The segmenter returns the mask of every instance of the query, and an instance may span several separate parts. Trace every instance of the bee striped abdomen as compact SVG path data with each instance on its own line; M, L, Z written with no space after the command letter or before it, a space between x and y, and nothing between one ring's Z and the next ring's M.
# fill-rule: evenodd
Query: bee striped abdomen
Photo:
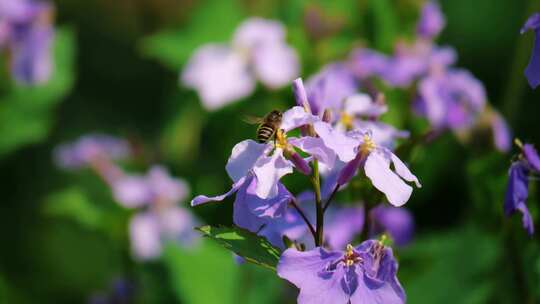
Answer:
M258 128L257 133L257 141L260 143L264 143L271 139L271 138L275 132L275 130L271 125L267 124L263 124Z

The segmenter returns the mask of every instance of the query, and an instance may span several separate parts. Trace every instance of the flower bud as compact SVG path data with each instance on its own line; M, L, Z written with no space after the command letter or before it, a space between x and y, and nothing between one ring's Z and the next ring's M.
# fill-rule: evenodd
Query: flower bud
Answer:
M361 164L365 159L366 154L364 153L359 152L356 156L355 158L345 165L339 174L337 182L338 185L341 186L349 182L356 173Z
M307 161L303 158L297 153L293 151L292 153L285 153L289 156L288 157L292 162L295 166L298 171L306 175L310 175L312 170Z
M330 123L332 120L332 115L331 110L327 108L326 110L325 108L322 119L324 122Z
M297 104L298 105L304 108L308 113L312 113L311 109L302 79L298 78L293 81L293 93L294 93Z

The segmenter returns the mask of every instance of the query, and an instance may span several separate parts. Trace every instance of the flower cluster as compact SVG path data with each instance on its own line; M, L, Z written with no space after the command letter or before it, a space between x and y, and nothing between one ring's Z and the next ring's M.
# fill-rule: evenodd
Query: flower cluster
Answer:
M73 143L60 145L54 152L56 162L61 168L70 169L90 167L105 181L110 188L116 201L123 207L131 209L136 208L140 211L132 217L129 229L133 254L140 259L152 259L160 256L164 241L175 241L185 246L191 246L196 239L196 235L192 228L197 225L197 221L188 210L180 207L178 203L186 199L189 194L189 186L182 180L171 177L164 167L157 165L153 166L146 175L128 174L115 164L114 160L124 159L131 156L131 150L129 145L126 141L105 135L96 134L82 137Z
M26 84L38 84L46 82L49 78L51 74L52 59L51 54L52 42L54 34L53 24L54 10L52 4L45 2L30 0L4 0L0 2L0 51L9 52L9 57L12 77L19 83Z
M237 29L232 40L229 44L222 44L216 43L204 45L197 49L182 72L181 81L185 86L195 89L199 95L204 106L209 110L215 110L237 100L248 96L255 90L256 80L261 81L267 88L276 89L286 85L299 74L299 65L297 53L286 43L284 26L278 22L259 18L250 18L242 23Z
M399 207L408 201L412 193L411 183L421 186L418 180L392 151L397 138L407 137L408 133L399 131L379 121L379 117L388 109L382 101L373 101L369 95L357 92L357 87L351 87L350 95L337 98L326 80L341 76L339 66L332 66L309 81L307 91L301 79L294 80L293 85L297 105L283 113L281 123L272 140L262 143L249 139L235 145L225 168L233 183L231 190L224 194L212 197L200 195L192 199L192 206L223 200L230 195L236 194L233 211L233 220L236 225L265 237L276 246L285 248L284 237L300 247L286 250L278 267L278 274L302 288L299 303L311 303L315 286L319 291L334 288L320 303L334 303L331 299L335 292L345 303L367 293L375 293L377 297L386 296L396 303L403 303L404 294L395 277L397 267L389 249L377 241L367 241L355 249L349 246L345 255L336 252L330 253L323 248L342 249L364 230L369 228L369 234L373 237L380 233L387 233L399 244L406 244L411 236L413 227L412 220L407 211L397 212L392 207L380 206L370 211L367 216L363 207L345 207L329 206L336 192L347 189L350 181L361 171L376 189L383 193L390 204ZM282 177L296 172L309 177L315 189L294 196L281 181ZM308 286L297 283L290 269L319 276ZM302 269L303 265L297 265L295 257L301 258L304 254L320 260L320 270L313 267ZM370 280L359 283L358 276L368 275ZM305 252L296 252L298 248L314 248ZM341 279L348 283L344 285L337 284ZM310 289L308 297L304 288Z

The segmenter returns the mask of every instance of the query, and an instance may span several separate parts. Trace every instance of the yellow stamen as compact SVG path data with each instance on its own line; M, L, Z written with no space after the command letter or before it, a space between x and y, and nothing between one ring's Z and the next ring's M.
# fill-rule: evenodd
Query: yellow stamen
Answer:
M360 148L360 152L365 155L369 154L372 150L376 148L376 144L374 142L368 134L364 134L363 138L363 142Z
M515 144L521 149L523 149L523 144L520 139L516 138L514 141Z
M280 129L276 131L275 139L276 137L275 143L275 147L278 148L285 150L288 146L287 137L284 131Z
M349 243L346 247L345 258L345 262L346 266L350 266L354 265L355 262L354 251L353 252L354 247L350 244Z
M354 117L345 112L342 112L341 115L341 119L340 117L341 122L345 127L348 130L350 130L354 128L353 123Z

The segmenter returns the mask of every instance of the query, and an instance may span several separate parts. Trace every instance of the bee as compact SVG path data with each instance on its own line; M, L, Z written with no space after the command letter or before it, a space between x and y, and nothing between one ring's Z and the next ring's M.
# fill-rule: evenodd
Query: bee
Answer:
M256 134L257 141L260 143L265 143L272 139L275 135L277 130L280 128L282 120L283 113L278 110L274 110L262 117L263 118L255 117L246 117L245 121L252 124L259 124Z

